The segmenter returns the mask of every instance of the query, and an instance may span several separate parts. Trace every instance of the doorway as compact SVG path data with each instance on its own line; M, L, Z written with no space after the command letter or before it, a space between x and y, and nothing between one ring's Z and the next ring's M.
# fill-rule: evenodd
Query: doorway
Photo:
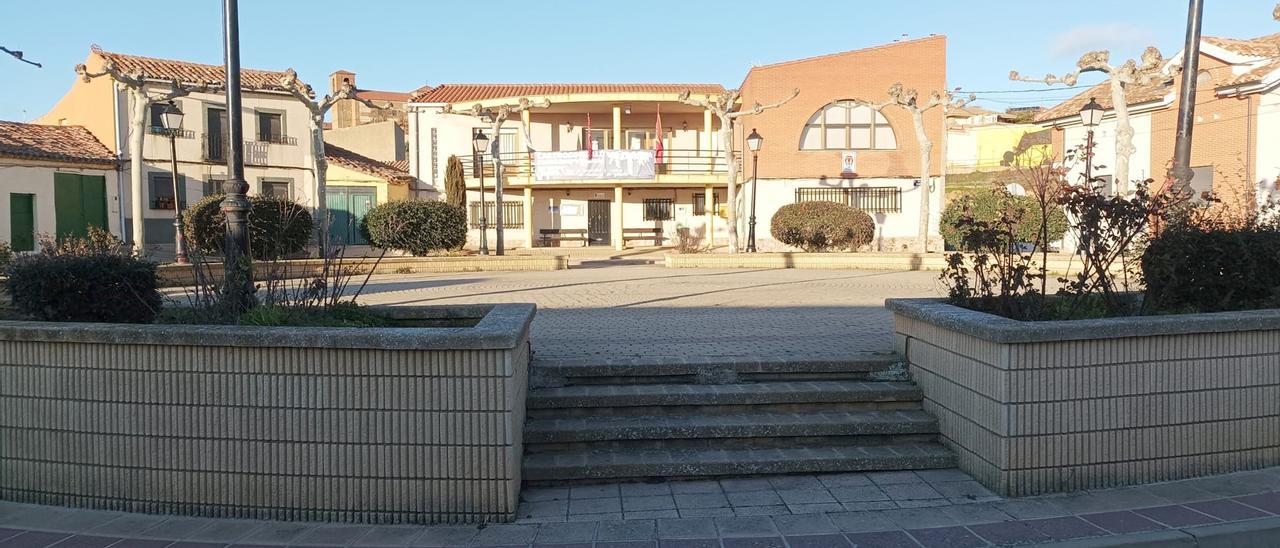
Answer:
M333 186L326 189L326 202L329 213L330 226L328 227L330 239L335 245L364 245L368 243L359 227L366 213L376 205L376 189L367 187L353 187Z
M611 245L611 212L612 202L608 200L588 200L588 245Z

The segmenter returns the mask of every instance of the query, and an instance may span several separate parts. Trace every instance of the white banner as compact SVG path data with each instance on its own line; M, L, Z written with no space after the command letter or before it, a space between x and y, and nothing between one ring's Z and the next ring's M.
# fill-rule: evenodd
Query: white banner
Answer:
M587 151L538 152L533 153L534 177L536 181L576 180L631 179L651 180L655 178L655 152L651 150L596 150L589 161Z

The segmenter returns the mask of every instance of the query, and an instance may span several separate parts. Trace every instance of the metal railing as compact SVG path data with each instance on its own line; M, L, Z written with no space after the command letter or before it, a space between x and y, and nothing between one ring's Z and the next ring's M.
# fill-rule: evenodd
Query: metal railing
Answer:
M901 200L901 190L895 187L877 187L833 188L819 187L815 188L796 188L796 202L827 201L843 204L869 212L898 212L902 211Z
M297 146L297 138L280 134L273 134L265 136L260 135L257 142L292 146Z
M523 219L524 215L524 203L520 201L511 201L503 200L503 228L519 229L524 227ZM471 228L481 228L481 211L479 202L468 202L468 222ZM484 201L485 220L489 228L496 228L496 209L494 201Z
M664 150L662 160L655 163L655 174L659 176L664 175L699 175L727 173L722 151L703 151L680 149ZM506 176L533 176L533 153L519 152L503 152L499 154ZM486 179L494 177L493 155L487 154L459 156L468 178L479 178L482 172Z
M228 144L229 139L226 133L219 134L205 133L202 136L202 152L204 160L210 162L225 162L227 158ZM245 163L249 165L268 165L268 156L270 143L262 141L246 141L242 143L242 156Z
M166 139L172 134L179 139L193 139L196 133L192 130L184 129L170 130L163 127L155 126L148 126L148 133L166 138Z

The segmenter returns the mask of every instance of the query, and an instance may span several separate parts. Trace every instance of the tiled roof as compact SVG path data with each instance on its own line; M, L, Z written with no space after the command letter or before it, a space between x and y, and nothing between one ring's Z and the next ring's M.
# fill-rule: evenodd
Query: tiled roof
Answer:
M94 164L109 167L116 165L116 156L90 132L82 126L56 126L0 121L0 157L65 162Z
M1263 80L1269 75L1280 70L1280 59L1275 59L1248 72L1239 75L1221 84L1224 87L1237 86L1259 82Z
M1269 35L1252 39L1240 39L1213 37L1204 37L1202 41L1241 55L1260 57L1269 57L1280 55L1280 33Z
M405 172L407 175L409 168L409 160L407 159L390 162L387 162L387 164L397 170Z
M1035 117L1035 121L1041 122L1076 116L1084 105L1088 103L1091 98L1095 99L1104 109L1109 110L1113 108L1109 82L1103 82L1066 101L1041 112ZM1172 91L1172 85L1164 82L1148 85L1134 85L1126 87L1126 98L1129 105L1140 104L1162 99Z
M375 160L346 149L327 143L325 147L326 160L330 163L383 179L390 183L406 183L414 178L405 169L401 169L395 166ZM407 169L407 160L404 165Z
M147 79L167 80L175 79L183 83L225 83L225 71L222 65L209 65L100 51L94 51L105 59L112 60L123 73L142 72ZM279 82L286 73L279 71L269 71L241 68L241 88L247 90L269 90L278 91L283 90Z
M425 90L414 97L411 102L426 103L453 103L511 97L534 97L575 94L612 93L679 93L687 89L696 94L722 94L725 90L720 84L584 84L563 83L559 84L444 84Z

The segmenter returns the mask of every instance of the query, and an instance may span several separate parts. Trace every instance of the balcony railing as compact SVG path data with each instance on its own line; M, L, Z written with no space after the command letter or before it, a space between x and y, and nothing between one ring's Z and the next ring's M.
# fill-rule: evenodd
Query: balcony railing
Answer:
M170 130L163 127L153 126L148 126L148 133L167 138L172 134L178 139L193 139L195 136L195 131L184 129Z
M260 135L257 142L291 146L297 146L297 138L285 135L274 134L270 135Z
M706 175L727 173L722 151L705 151L674 149L664 150L662 160L655 163L655 174L659 176L668 175ZM533 154L526 152L504 152L499 154L506 176L533 176ZM479 178L482 172L484 177L491 179L494 175L493 154L459 156L467 176L473 178Z
M204 160L211 162L223 162L227 160L228 143L229 139L227 134L218 134L204 133L202 140L202 149ZM266 165L268 161L269 142L259 141L243 141L242 154L244 163L248 165Z

